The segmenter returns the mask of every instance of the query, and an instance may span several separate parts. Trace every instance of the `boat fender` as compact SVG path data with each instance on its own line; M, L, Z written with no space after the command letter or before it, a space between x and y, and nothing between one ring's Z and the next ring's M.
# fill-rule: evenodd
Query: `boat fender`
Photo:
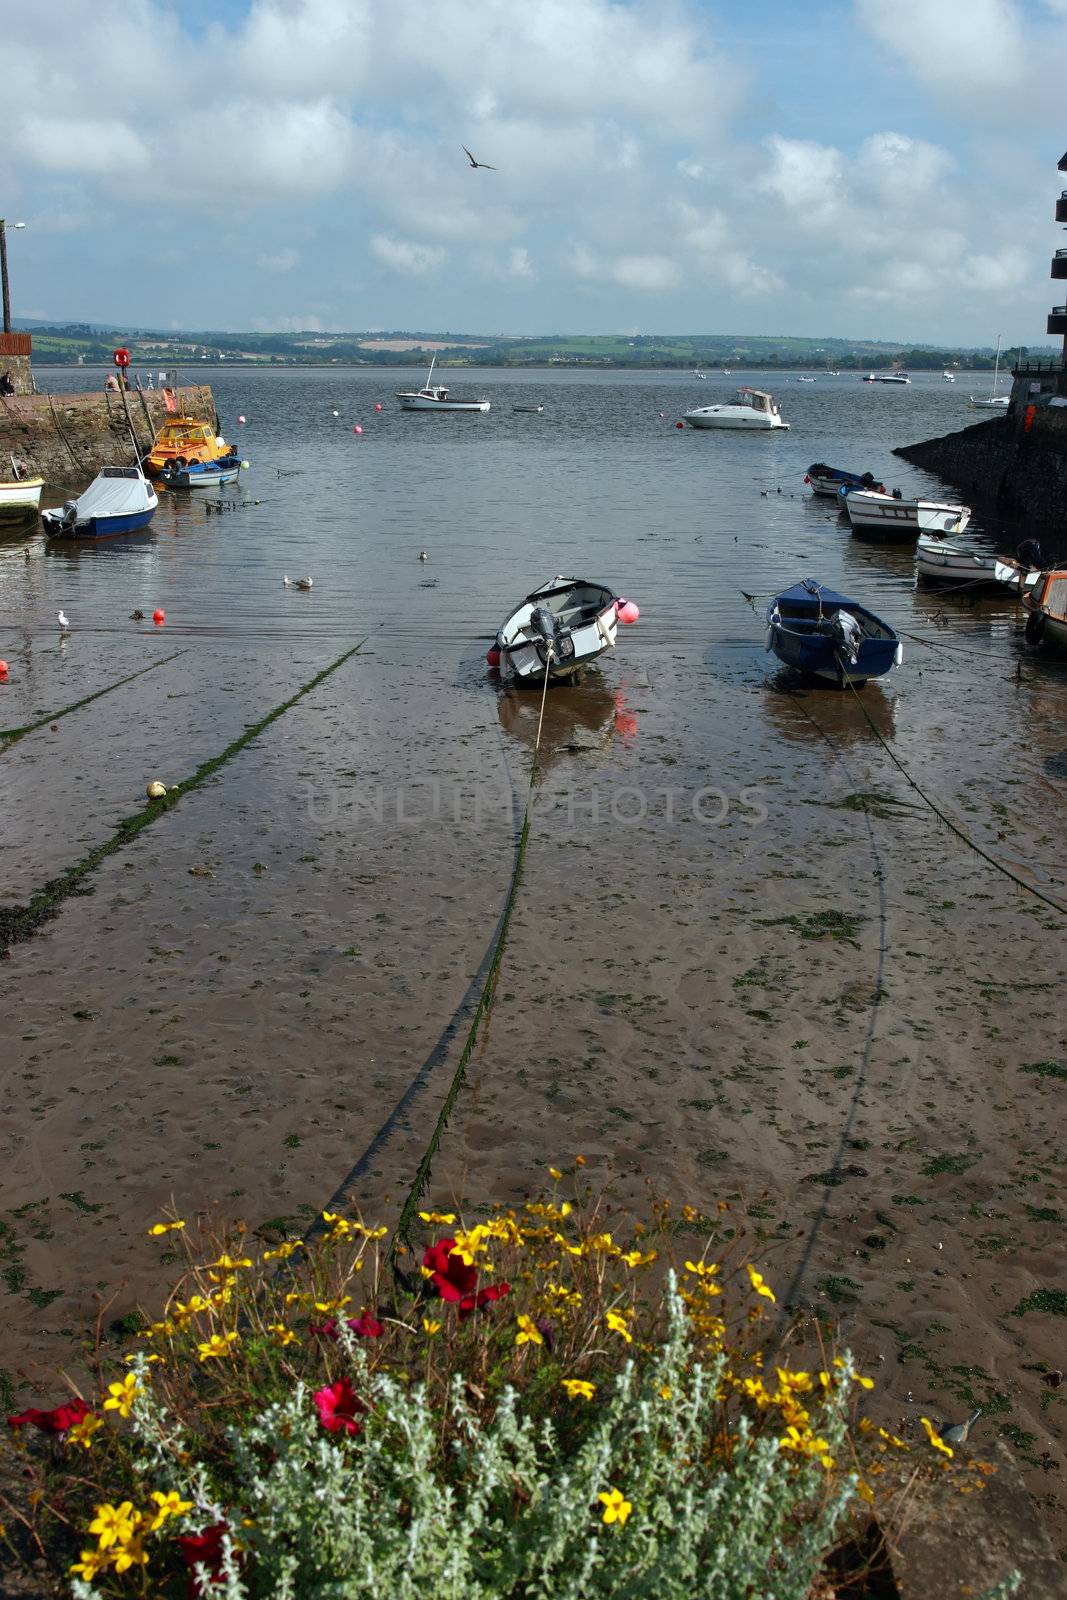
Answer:
M1039 645L1044 635L1046 620L1044 613L1032 611L1028 617L1024 631L1024 636L1027 642L1034 646Z
M498 669L501 661L501 652L499 647L494 643L486 653L486 659L488 664L491 668Z

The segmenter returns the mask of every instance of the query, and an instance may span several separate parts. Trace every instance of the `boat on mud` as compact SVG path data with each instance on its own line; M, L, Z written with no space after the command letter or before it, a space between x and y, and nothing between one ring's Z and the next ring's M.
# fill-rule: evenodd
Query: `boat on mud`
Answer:
M820 462L809 465L804 480L811 488L813 495L833 498L837 498L842 488L855 489L868 489L884 494L885 488L869 471L859 474L843 469L838 469Z
M488 663L517 685L571 680L606 651L615 647L618 625L637 621L638 607L601 583L558 575L528 595L503 623L487 656Z
M841 687L850 684L859 687L871 679L883 676L902 660L902 645L892 627L865 607L809 578L776 595L767 612L768 632L766 646L782 663L807 676Z

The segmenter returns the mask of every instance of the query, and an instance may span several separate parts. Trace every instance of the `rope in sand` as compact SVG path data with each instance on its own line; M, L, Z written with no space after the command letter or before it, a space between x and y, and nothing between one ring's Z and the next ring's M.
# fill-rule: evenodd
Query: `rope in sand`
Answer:
M0 754L27 735L64 717L123 686L188 652L188 647L172 654L108 685L59 710L44 716L27 725L9 729L0 729Z
M184 795L197 788L273 723L362 649L369 634L298 689L291 697L248 728L218 755L201 764L192 775L138 812L121 820L110 837L65 871L36 890L26 905L0 906L0 958L6 955L12 945L32 937L44 922L57 915L63 901L78 891L82 883L101 862L119 850L178 803Z
M432 1165L466 1076L467 1068L475 1049L481 1024L490 1011L495 997L496 977L503 958L512 916L523 877L523 869L530 832L531 811L539 769L539 751L546 697L553 651L549 643L546 657L540 711L529 784L511 878L483 984L457 1065L431 1134L417 1168L394 1231L390 1251L390 1263L395 1271L398 1247L402 1244L411 1249L409 1230L430 1176Z

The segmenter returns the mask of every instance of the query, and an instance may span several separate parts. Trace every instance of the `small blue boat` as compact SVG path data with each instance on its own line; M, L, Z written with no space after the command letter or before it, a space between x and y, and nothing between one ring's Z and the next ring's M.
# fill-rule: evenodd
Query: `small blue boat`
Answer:
M809 466L804 481L810 485L813 495L834 498L841 492L851 489L885 490L869 471L859 475L848 470L835 468L820 462Z
M767 610L768 633L766 646L786 665L805 674L841 687L848 683L860 686L869 679L883 676L902 661L902 644L892 628L865 607L809 578L779 594Z
M160 478L168 487L190 490L199 489L215 489L237 481L242 464L236 452L232 451L230 455L205 462L190 461L181 465L170 463L161 469Z
M54 537L97 538L134 533L148 527L158 503L158 498L139 467L104 467L82 495L66 502L62 507L44 511L40 516L47 535Z

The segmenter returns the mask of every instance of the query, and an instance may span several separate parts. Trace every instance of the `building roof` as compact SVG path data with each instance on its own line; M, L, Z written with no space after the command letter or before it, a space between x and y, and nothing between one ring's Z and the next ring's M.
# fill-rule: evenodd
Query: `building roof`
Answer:
M1065 153L1058 163L1058 170L1063 171L1067 171L1067 153Z

